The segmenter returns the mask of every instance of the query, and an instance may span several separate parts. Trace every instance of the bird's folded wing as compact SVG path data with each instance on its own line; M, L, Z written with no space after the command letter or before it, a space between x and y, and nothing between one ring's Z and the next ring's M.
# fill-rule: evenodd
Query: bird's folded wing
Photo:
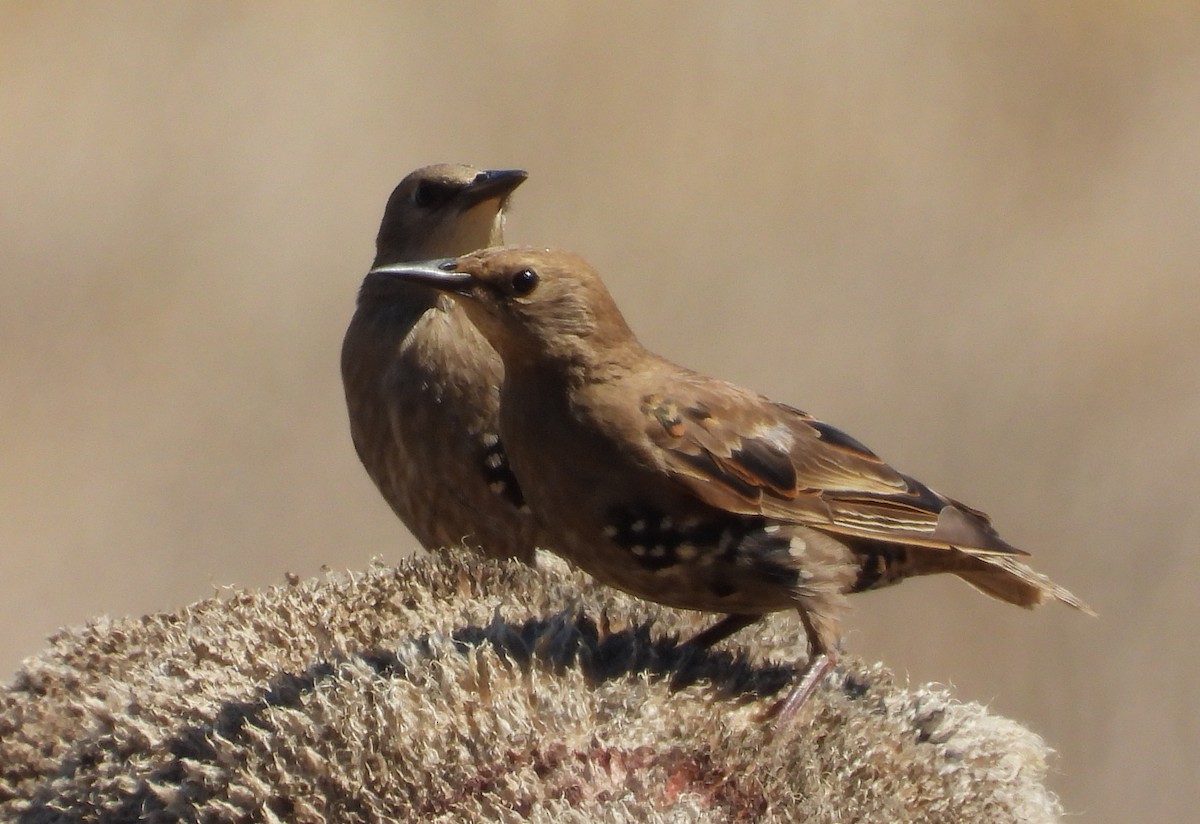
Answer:
M936 493L919 482L896 471L855 439L803 412L722 383L712 388L690 381L675 392L665 391L643 397L642 410L646 417L646 431L667 472L707 504L732 512L776 518L860 538L940 548L969 549L985 553L1026 554L998 538L986 515Z

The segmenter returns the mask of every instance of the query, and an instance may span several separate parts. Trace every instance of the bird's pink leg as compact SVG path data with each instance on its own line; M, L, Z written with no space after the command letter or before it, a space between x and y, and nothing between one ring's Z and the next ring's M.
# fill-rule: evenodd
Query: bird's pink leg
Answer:
M768 718L773 716L777 725L786 724L803 706L815 690L833 669L836 663L836 655L831 653L823 653L813 656L805 667L798 681L785 698L776 704L767 714Z
M807 610L800 608L799 613L806 632L809 649L809 658L796 683L785 697L770 708L763 716L763 720L774 718L777 725L787 724L807 701L833 669L837 661L836 642L836 623L826 628L828 632L822 633ZM821 622L822 627L828 622Z

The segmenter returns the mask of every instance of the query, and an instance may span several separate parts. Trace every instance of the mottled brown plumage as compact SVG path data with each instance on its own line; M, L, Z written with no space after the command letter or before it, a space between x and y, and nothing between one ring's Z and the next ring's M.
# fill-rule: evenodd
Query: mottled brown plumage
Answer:
M427 550L465 543L493 556L531 560L537 532L499 441L497 421L502 364L494 351L453 300L429 287L371 274L362 283L356 310L343 341L341 366L353 442L365 469L396 513ZM387 204L378 236L374 267L468 252L502 242L504 214L510 194L527 176L520 170L482 171L465 165L436 165L414 171L395 188Z
M811 651L806 671L782 707L783 717L795 711L833 664L840 636L839 619L847 594L896 583L907 577L944 572L955 574L991 596L1028 608L1051 598L1090 612L1083 602L1016 559L1027 554L1001 540L986 516L893 469L858 441L805 413L742 388L684 369L640 347L596 273L579 257L561 251L503 248L418 266L382 267L375 273L453 293L505 362L500 428L514 470L555 551L610 585L669 606L725 613L729 616L696 639L711 645L771 610L798 609Z

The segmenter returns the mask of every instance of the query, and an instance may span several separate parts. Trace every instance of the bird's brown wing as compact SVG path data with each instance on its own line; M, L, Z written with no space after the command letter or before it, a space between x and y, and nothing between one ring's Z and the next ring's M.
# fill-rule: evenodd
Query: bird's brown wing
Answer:
M701 381L698 377L644 397L641 408L646 417L646 431L669 474L707 504L733 512L766 516L866 539L930 547L968 549L981 553L1026 554L1000 539L984 514L938 494L916 480L896 471L855 439L799 410L773 402L729 384Z

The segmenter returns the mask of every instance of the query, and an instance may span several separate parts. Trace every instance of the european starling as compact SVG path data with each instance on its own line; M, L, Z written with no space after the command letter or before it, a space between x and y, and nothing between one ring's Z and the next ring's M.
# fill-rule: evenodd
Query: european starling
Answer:
M426 549L465 543L493 556L531 560L537 531L500 445L497 421L502 362L455 302L433 287L368 273L358 295L357 308L343 341L341 367L353 442L364 467L390 506ZM374 267L465 253L503 242L504 215L512 191L527 178L524 170L480 170L464 165L437 165L415 170L401 181L389 198L377 238Z
M727 617L697 637L702 645L712 644L772 611L797 608L807 636L810 656L791 694L776 706L781 720L794 713L834 664L847 594L887 586L912 576L949 572L997 599L1030 608L1052 598L1090 613L1085 603L1017 559L1028 554L1001 540L985 514L945 496L891 467L857 440L806 413L737 386L692 372L642 348L598 276L584 260L566 251L500 248L425 264L379 267L373 274L452 293L504 360L500 429L513 468L553 550L602 581L643 598L679 608L725 613Z

